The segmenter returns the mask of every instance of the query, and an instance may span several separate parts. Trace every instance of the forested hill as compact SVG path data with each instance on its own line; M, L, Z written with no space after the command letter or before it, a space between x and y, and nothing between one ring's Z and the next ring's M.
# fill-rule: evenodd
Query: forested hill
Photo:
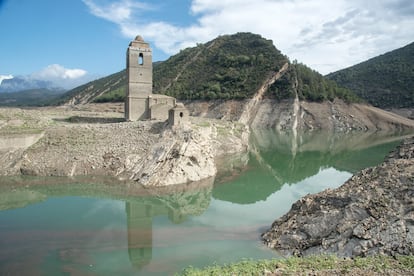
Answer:
M358 95L366 100L375 106L383 108L393 108L414 107L414 42L406 46L384 54L348 68L329 74L327 77L335 81L339 84L352 90Z
M358 96L348 89L337 85L337 83L324 77L319 73L303 64L295 62L290 63L287 71L280 79L270 86L267 96L269 98L275 98L280 100L295 97L296 93L297 93L299 99L312 102L322 102L327 100L332 101L336 98L342 99L349 103L354 102L360 102L361 100Z
M271 74L278 71L289 60L276 49L271 40L264 39L258 35L247 33L237 33L239 34L221 36L205 44L200 44L196 47L185 49L158 66L154 71L154 92L165 94L181 99L244 99L252 96L256 91Z
M274 46L272 41L265 39L258 35L249 33L236 33L238 34L221 36L205 44L200 44L196 47L186 49L162 63L154 69L154 93L166 94L181 99L191 100L196 99L212 100L217 99L243 99L252 97L263 84L276 72L280 70L285 63L289 63L289 68L280 81L275 82L265 96L280 99L295 97L294 89L297 89L300 98L304 100L316 101L331 100L336 97L342 98L348 101L353 101L357 99L353 93L346 89L340 88L332 81L326 79L315 71L301 64L291 64L288 58L284 55Z
M265 96L278 99L293 98L297 93L300 98L304 100L316 101L331 100L336 97L342 98L348 101L353 101L357 98L353 93L346 89L338 87L335 82L328 80L318 73L301 64L293 63L274 46L272 41L263 38L259 35L248 33L239 33L232 35L224 35L204 44L199 44L195 47L185 49L163 62L154 64L153 77L154 93L170 95L182 100L246 99L252 97L263 84L287 63L289 67L281 79L277 81L270 87ZM74 104L87 102L122 101L125 96L126 81L125 70L124 70L105 78L92 82L68 92L61 102Z

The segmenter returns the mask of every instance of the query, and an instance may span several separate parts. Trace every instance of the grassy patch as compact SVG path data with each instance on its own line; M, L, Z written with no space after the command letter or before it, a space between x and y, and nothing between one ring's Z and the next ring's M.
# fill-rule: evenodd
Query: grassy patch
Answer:
M211 275L263 275L273 273L279 275L306 274L310 273L314 274L319 271L332 272L344 274L360 274L368 271L380 273L384 273L392 271L397 272L405 272L414 273L414 256L404 256L392 257L379 255L372 257L351 259L349 258L340 258L329 255L322 255L320 256L313 256L302 258L293 257L284 259L264 260L255 261L251 260L247 260L232 264L221 266L217 265L209 266L203 269L199 269L192 267L186 268L180 275L192 276Z

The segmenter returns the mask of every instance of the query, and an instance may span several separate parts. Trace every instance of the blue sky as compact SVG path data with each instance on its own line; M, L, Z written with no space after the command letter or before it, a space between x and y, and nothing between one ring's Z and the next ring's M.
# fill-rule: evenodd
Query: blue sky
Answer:
M268 39L272 39L276 47L291 58L304 63L324 74L358 63L366 59L403 46L414 40L414 0L373 0L369 1L351 0L254 0L163 0L35 0L0 0L0 22L1 30L0 57L0 79L4 76L24 76L54 81L68 87L83 83L91 79L120 71L125 67L125 52L130 40L139 34L153 46L154 60L164 60L181 49L211 40L220 35L247 31L259 34Z

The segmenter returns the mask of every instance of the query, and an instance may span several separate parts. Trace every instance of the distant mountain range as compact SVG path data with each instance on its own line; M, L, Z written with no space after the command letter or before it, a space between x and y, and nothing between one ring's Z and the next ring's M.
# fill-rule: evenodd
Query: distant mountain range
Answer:
M328 78L334 80L340 85L350 89L373 105L382 108L414 108L414 42L406 46L384 54L373 58L366 61L342 70L327 75Z
M49 81L33 79L32 78L20 77L14 77L12 78L2 79L0 86L0 93L9 93L27 90L32 89L45 89L59 91L64 91L64 89L62 88L56 87L56 85Z
M52 101L60 97L66 90L62 88L58 87L53 83L49 81L40 80L26 77L18 77L6 76L8 77L1 80L0 87L0 106L35 106L48 105Z

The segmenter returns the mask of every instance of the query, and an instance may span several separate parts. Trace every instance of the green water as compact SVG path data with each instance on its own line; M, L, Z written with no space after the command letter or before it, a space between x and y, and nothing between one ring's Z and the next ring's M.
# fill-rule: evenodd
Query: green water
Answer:
M371 135L335 136L324 134L307 135L294 139L290 136L279 136L269 130L252 134L252 148L249 154L234 157L231 164L224 162L216 179L165 189L149 190L132 185L121 185L109 179L91 178L76 179L60 178L0 178L0 275L165 275L177 273L189 265L199 267L215 263L221 264L248 258L270 258L279 257L277 253L261 245L260 234L277 218L286 213L294 202L304 195L339 186L358 170L380 163L389 151L399 143L399 139L391 135Z

